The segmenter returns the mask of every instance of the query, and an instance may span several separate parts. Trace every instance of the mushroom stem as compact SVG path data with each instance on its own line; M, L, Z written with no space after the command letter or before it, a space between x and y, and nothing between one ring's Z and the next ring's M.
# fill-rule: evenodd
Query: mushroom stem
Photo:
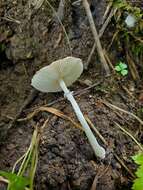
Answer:
M64 94L66 97L70 102L71 103L74 110L80 122L83 127L87 137L94 151L95 155L103 159L104 157L105 159L105 149L99 145L95 137L90 128L81 111L77 103L72 94L72 92L70 92L66 86L65 82L62 80L59 81L60 86L64 92Z

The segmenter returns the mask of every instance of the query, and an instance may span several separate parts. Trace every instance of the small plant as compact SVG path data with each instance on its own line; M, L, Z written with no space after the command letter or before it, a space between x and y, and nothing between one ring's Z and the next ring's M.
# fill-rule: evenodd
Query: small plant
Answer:
M33 190L34 188L33 186L35 173L37 165L38 159L38 155L39 137L38 130L39 129L35 128L32 138L31 143L28 149L24 155L19 159L18 159L13 168L12 172L10 172L0 171L0 177L1 175L4 179L4 182L7 182L8 184L7 190ZM18 172L15 172L15 169L20 162L21 162ZM28 175L25 175L26 174Z
M117 8L121 10L126 11L129 13L133 14L137 19L142 19L143 14L141 8L134 6L133 6L128 2L125 0L114 0L113 3L113 5Z
M143 190L143 153L140 153L132 157L134 161L138 166L138 168L135 174L136 174L137 178L135 179L133 183L132 190Z
M25 189L30 183L28 178L20 176L18 176L15 174L10 172L0 171L0 176L3 176L6 180L7 178L9 185L8 183L8 187L7 190L25 190Z
M122 76L126 76L128 73L127 63L126 65L125 63L120 61L115 67L115 71L116 71L122 75Z
M124 42L127 46L128 44L128 48L133 54L133 56L137 56L142 54L143 50L142 38L143 24L142 20L143 14L143 12L140 7L135 6L128 1L124 0L113 0L113 4L118 10L116 15L115 18L117 26L116 25L118 32L118 39L116 36L116 38L120 43Z

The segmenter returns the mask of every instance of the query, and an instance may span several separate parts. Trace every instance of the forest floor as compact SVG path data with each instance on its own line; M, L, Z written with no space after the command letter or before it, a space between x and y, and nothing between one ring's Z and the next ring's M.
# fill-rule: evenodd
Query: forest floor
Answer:
M107 77L103 70L97 51L95 50L87 67L80 78L70 88L75 93L75 97L81 109L98 131L95 135L100 143L106 150L106 158L102 160L95 157L94 153L84 133L79 129L75 127L71 120L78 123L77 119L70 104L64 97L62 92L58 93L42 93L35 90L31 87L31 80L35 72L42 67L47 65L58 59L71 55L82 59L85 66L94 43L94 40L85 10L81 4L74 4L74 2L66 1L64 9L64 16L61 16L63 26L59 22L53 11L46 1L37 9L28 1L24 0L20 1L16 0L1 0L0 7L0 113L0 170L7 171L11 171L15 162L23 155L29 146L35 125L42 126L44 121L48 119L48 122L41 135L38 161L34 184L36 190L95 190L110 190L131 189L132 184L135 177L136 166L132 160L132 156L139 152L140 148L131 137L131 135L141 144L143 144L143 81L143 54L140 50L143 46L143 39L141 39L142 24L136 23L135 29L127 28L124 21L126 17L127 11L121 8L111 6L104 0L99 2L93 1L89 1L90 5L98 32L99 32L111 11L116 10L100 39L108 61L111 75ZM60 111L68 118L62 118L53 113L42 111L29 119L19 120L25 118L36 109L44 106ZM114 67L121 61L128 65L128 74L123 76L115 72ZM52 6L57 12L59 5L59 1L49 1ZM142 8L142 4L133 1L130 6ZM6 189L5 183L0 182L0 190ZM108 7L109 8L108 15L104 14ZM66 35L62 27L65 26ZM70 48L67 39L67 36L70 43Z

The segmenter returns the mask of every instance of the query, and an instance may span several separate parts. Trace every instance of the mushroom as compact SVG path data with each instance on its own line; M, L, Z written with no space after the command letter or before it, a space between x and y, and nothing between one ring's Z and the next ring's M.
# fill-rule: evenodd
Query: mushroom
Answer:
M63 90L64 92L65 97L69 100L77 116L91 145L94 151L95 155L101 158L105 158L105 149L99 145L87 122L84 117L76 101L73 96L72 91L71 93L67 87L68 86L69 86L74 82L76 81L83 71L83 65L81 59L73 57L66 57L66 58L58 60L49 65L44 67L41 69L33 76L31 85L37 89L38 90L44 92L58 92Z
M137 20L136 19L134 15L130 14L128 14L127 18L126 16L125 22L128 28L130 28L134 27Z

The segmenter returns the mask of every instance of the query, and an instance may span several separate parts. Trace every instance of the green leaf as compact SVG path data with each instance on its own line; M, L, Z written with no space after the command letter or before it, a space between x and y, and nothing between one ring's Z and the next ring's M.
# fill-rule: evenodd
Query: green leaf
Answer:
M143 179L138 178L134 180L134 183L132 187L132 190L143 190Z
M126 76L128 74L128 70L124 69L126 70L122 70L121 73L122 76Z
M2 171L0 171L0 175L4 177L9 180L9 190L25 190L25 188L28 184L29 186L29 179L25 177L19 176L16 175L16 174L8 172Z
M119 65L119 66L121 69L122 70L127 69L127 65L124 63L120 62Z
M143 166L139 167L135 174L137 174L135 175L143 179Z
M132 158L136 164L141 165L143 165L143 154L138 154L132 157Z
M118 72L122 71L121 70L120 66L118 64L116 67L115 65L115 70Z
M136 178L133 182L132 190L143 190L143 153L139 153L141 154L138 154L132 157L132 158L136 164L140 165L139 166L135 174L136 174L137 178L137 180Z
M13 173L10 172L0 171L0 176L2 176L10 181L10 182L15 180L15 178L17 175Z
M28 184L29 186L29 180L27 178L19 176L18 175L16 179L15 177L15 179L11 184L10 182L10 186L9 190L25 190L25 188Z
M125 2L124 2L121 0L117 0L115 1L114 1L113 5L118 8L122 8L126 6Z

